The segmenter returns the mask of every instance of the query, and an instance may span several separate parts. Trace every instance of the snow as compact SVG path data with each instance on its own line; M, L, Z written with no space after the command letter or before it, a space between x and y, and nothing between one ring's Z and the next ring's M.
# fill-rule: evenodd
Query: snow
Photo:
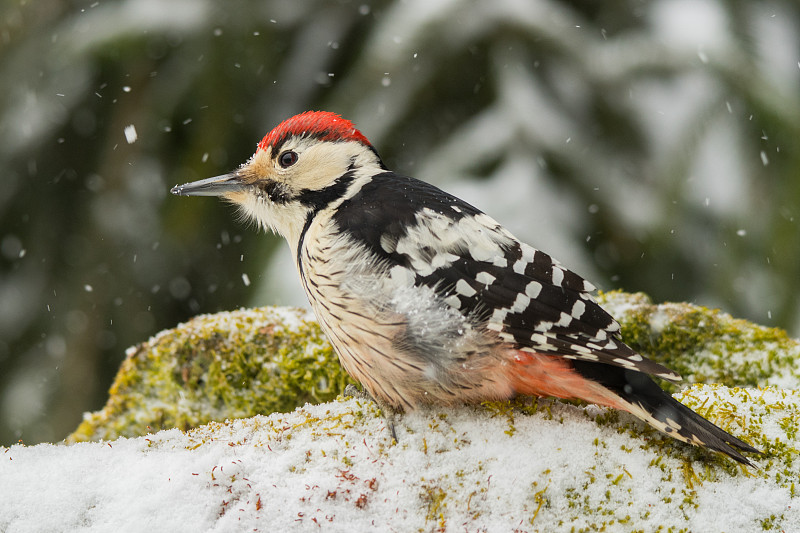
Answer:
M602 424L593 419L607 410L540 400L536 412L504 411L483 407L422 411L400 417L398 425L399 444L390 445L384 422L371 403L351 399L300 408L293 412L210 424L185 433L174 429L138 438L68 446L47 444L0 448L0 532L67 531L317 531L360 531L376 527L383 531L512 531L595 529L603 525L606 531L655 530L659 526L698 531L762 531L761 521L773 515L783 518L783 524L800 524L800 506L794 504L789 489L769 480L767 459L756 459L764 469L744 473L682 444L654 449L647 442L660 439L623 414L620 423ZM800 394L770 389L752 394L719 387L700 387L694 396L720 396L739 409L755 396L773 398L790 411L800 406ZM775 409L766 408L753 415L763 419L768 439L781 434ZM687 480L686 456L695 473Z
M138 138L138 136L134 125L132 124L124 127L124 133L128 144L134 144Z

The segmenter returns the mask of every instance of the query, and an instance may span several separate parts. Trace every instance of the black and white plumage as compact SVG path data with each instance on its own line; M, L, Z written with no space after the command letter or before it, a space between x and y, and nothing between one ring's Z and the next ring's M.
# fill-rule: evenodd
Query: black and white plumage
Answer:
M518 240L498 222L469 204L429 184L387 171L370 142L348 121L328 112L307 112L284 121L263 139L252 159L231 174L174 187L175 195L219 195L238 205L244 213L287 239L310 303L345 368L381 404L396 409L412 409L422 404L452 404L507 398L520 394L576 398L628 411L675 438L723 452L739 462L751 464L739 451L758 452L671 398L648 375L674 381L681 379L676 373L639 355L620 340L618 323L589 296L595 287L544 253Z

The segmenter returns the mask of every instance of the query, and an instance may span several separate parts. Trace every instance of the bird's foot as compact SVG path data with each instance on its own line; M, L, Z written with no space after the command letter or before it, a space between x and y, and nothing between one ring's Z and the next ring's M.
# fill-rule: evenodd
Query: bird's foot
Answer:
M343 392L344 396L373 402L378 406L385 420L391 436L396 444L398 441L395 428L395 423L396 415L398 411L390 405L382 400L372 397L365 389L361 390L352 384L348 384Z

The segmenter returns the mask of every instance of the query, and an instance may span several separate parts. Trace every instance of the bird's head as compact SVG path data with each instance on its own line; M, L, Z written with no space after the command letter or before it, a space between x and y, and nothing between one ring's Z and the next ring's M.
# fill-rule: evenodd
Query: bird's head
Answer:
M359 187L352 187L358 179L385 170L377 153L364 135L350 122L333 113L320 111L312 111L297 115L282 122L262 139L251 159L231 173L173 187L171 193L183 196L219 196L237 205L246 216L282 235L292 244L296 242L308 216L355 192Z

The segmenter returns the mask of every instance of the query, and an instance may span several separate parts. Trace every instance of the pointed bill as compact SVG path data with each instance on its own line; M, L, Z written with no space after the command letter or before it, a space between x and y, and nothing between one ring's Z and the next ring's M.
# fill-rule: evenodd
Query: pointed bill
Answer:
M223 196L229 193L242 191L246 185L240 181L236 172L209 178L176 186L171 189L170 193L180 196Z

